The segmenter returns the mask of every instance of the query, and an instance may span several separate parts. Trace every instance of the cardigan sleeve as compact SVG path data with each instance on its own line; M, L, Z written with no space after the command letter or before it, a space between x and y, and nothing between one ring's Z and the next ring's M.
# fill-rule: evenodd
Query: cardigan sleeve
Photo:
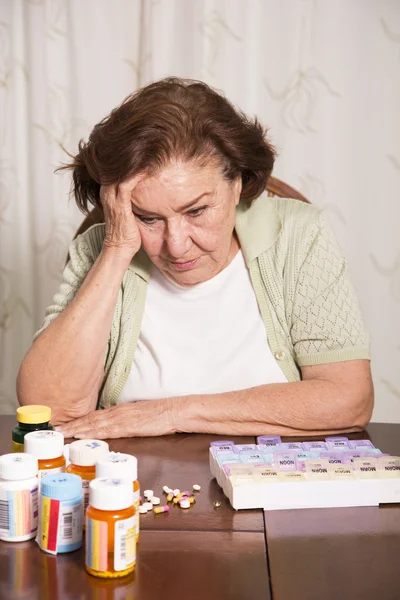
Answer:
M299 366L313 365L357 359L370 359L369 336L364 324L356 294L347 274L347 262L337 244L333 234L325 219L324 214L320 213L316 233L298 273L293 303L291 335L296 361Z
M92 247L88 242L87 236L84 234L79 236L70 244L69 251L70 258L62 274L62 280L50 306L46 310L44 320L40 328L35 334L33 339L36 340L39 335L65 310L76 294L94 263L97 257L93 251Z

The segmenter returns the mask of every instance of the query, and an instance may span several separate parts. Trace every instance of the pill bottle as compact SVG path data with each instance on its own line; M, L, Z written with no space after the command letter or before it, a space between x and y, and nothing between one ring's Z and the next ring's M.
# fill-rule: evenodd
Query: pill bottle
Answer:
M89 574L99 577L108 578L124 577L134 571L136 560L136 512L132 502L132 482L127 480L106 478L96 478L90 482L89 489L90 493L89 504L86 515L86 551L85 566Z
M66 471L80 476L83 490L84 514L85 514L89 501L89 484L96 476L96 462L109 453L109 447L108 443L100 440L87 439L85 440L79 440L71 443L69 447L69 457L70 463L67 468Z
M137 458L132 455L114 452L110 452L108 455L99 460L96 464L96 478L116 478L128 480L132 482L133 490L133 504L135 508L137 522L136 541L139 542L139 516L140 494L140 485L137 479Z
M38 514L38 481L37 477L38 465L37 459L30 454L13 453L0 456L0 540L15 542L27 540L34 538L37 530Z
M39 430L53 430L53 428L50 424L51 414L51 410L49 407L41 405L29 405L20 407L16 411L16 419L18 423L12 430L12 452L24 452L24 438L27 433Z
M62 433L50 430L48 431L38 431L27 433L25 437L24 445L25 451L35 456L38 460L38 475L39 479L50 473L52 474L65 472L66 460L63 454L64 441L64 437Z
M36 540L41 549L52 554L63 553L76 550L82 546L83 500L81 480L77 475L65 473L56 473L43 476L41 482L41 492L39 512L38 534Z

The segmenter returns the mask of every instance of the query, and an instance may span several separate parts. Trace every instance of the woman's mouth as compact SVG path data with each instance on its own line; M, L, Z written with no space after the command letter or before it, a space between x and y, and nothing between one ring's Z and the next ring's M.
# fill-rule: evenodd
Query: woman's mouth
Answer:
M170 261L170 264L176 269L180 271L190 270L196 266L200 259L200 257L197 258L189 261L184 261L174 262Z

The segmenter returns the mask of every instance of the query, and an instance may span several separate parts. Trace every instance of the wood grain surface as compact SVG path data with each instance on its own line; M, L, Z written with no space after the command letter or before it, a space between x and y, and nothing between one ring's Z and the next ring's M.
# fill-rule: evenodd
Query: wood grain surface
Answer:
M400 505L375 507L339 508L278 511L268 511L264 513L273 599L279 600L400 600ZM370 424L366 432L347 437L369 439L384 452L400 456L400 424Z
M137 569L133 576L124 580L106 581L89 576L84 569L84 549L55 557L41 551L34 541L19 543L0 542L0 600L175 600L182 595L194 600L271 600L262 510L234 512L211 475L208 463L208 451L211 440L224 439L224 436L181 435L163 437L113 440L109 441L111 450L137 455L141 489L151 489L163 498L162 485L190 490L195 482L201 486L194 506L187 510L172 507L169 513L158 515L151 513L141 516L141 532L137 555ZM15 421L13 417L0 416L0 455L11 451L11 431ZM251 437L234 438L236 443L253 443L255 439ZM215 510L213 503L216 499L221 501L221 506Z
M208 464L209 442L224 436L190 435L182 434L169 437L111 440L110 449L137 455L139 463L139 475L142 489L149 488L162 497L162 485L190 490L194 482L202 486L195 505L187 512L173 507L168 515L147 514L141 518L141 534L136 572L132 577L118 581L103 581L85 574L83 550L55 557L40 551L33 541L16 544L0 542L0 599L29 600L87 599L92 600L174 600L182 594L193 600L259 600L398 600L400 596L400 506L284 511L234 511L211 476ZM350 435L351 438L369 439L384 452L400 456L400 425L371 424L366 432ZM10 452L14 417L0 416L0 454ZM234 438L235 443L255 442L253 437ZM216 500L223 502L217 510L212 503Z

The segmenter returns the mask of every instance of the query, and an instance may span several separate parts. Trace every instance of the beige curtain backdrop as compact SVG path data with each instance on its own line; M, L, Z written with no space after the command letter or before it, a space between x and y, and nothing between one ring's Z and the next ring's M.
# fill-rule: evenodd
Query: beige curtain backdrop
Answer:
M13 412L16 402L15 381L18 368L59 282L68 244L82 218L68 196L69 180L67 175L54 175L53 170L66 158L61 146L74 153L79 139L87 137L93 125L132 91L154 79L169 75L201 79L219 89L250 115L257 115L267 125L280 153L274 174L301 190L315 204L325 208L349 261L349 267L372 338L373 369L376 392L375 420L400 422L400 257L399 227L400 207L400 0L0 0L0 413Z

